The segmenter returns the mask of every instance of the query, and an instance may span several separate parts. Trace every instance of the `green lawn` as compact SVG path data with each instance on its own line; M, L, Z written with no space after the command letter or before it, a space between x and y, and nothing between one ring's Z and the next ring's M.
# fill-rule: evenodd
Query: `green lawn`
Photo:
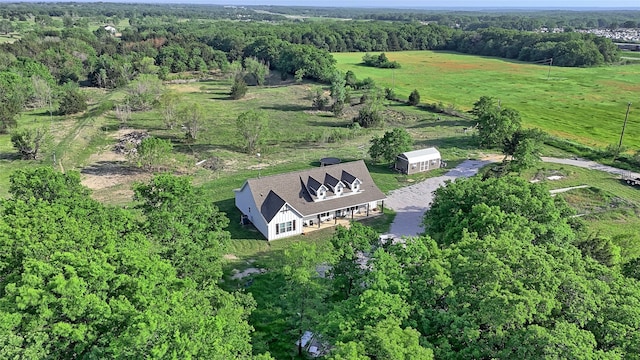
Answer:
M640 86L640 64L589 68L567 68L543 66L496 58L484 57L445 52L423 51L387 52L388 60L400 62L401 69L378 69L359 65L364 53L333 53L342 71L353 70L359 80L368 77L373 78L378 86L395 88L397 95L406 98L414 88L421 93L421 102L451 104L462 110L467 110L482 96L491 96L500 100L502 104L520 111L525 126L538 127L554 135L575 140L587 145L604 146L617 143L627 107L628 102L636 102ZM624 142L634 149L640 142L640 112L632 108Z
M627 185L617 176L603 172L565 165L545 163L540 165L537 169L529 170L522 175L527 179L545 179L549 176L554 175L562 176L562 179L553 181L543 180L550 189L555 189L588 184L590 188L572 190L557 195L567 201L583 218L587 232L611 237L615 243L621 247L623 259L630 259L639 256L640 246L640 189Z
M627 58L632 58L639 59L640 61L640 52L636 51L623 51L621 54L622 57Z

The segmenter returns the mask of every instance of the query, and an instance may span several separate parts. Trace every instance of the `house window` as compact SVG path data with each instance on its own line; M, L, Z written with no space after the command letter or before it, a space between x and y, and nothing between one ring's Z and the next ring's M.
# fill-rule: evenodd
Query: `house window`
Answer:
M295 231L296 229L296 220L292 220L292 221L285 222L276 224L276 235L281 234L287 232Z

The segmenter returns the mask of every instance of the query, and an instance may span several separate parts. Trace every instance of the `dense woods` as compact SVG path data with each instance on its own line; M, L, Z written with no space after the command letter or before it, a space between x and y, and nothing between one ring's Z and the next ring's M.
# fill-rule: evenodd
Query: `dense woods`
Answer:
M529 18L523 15L511 15L503 18L475 15L485 26L475 28L449 24L438 14L434 22L401 21L397 22L377 21L336 21L296 22L277 16L247 9L206 6L151 6L112 4L102 4L96 7L55 5L45 7L35 4L8 4L0 9L5 20L13 29L24 33L17 42L2 45L3 54L0 63L0 85L16 94L4 101L9 104L24 103L34 92L17 78L11 80L6 72L26 78L36 75L51 85L51 78L60 84L88 79L93 85L106 88L116 88L127 84L139 74L156 74L163 79L172 73L226 69L234 62L250 57L284 74L329 82L335 62L328 52L383 52L407 50L450 50L473 54L503 57L532 62L554 60L553 64L559 66L592 66L618 61L618 50L610 40L584 33L540 33L509 25L514 18ZM128 19L129 24L117 38L101 27L93 31L88 30L88 19L108 24ZM2 115L2 124L11 124L16 107L12 105ZM194 19L186 22L173 21L180 17ZM239 18L251 20L240 22L228 20ZM195 19L222 19L218 21L204 21ZM27 24L33 20L37 26Z
M90 198L88 189L81 187L79 173L60 174L48 167L15 172L11 179L11 197L2 201L0 208L0 320L0 353L2 358L172 358L199 358L222 359L245 358L251 356L250 327L246 319L253 306L251 298L241 294L222 291L216 284L221 272L219 255L229 235L224 229L229 220L197 193L188 179L162 175L135 188L144 218L126 210L106 207Z
M36 166L37 155L55 129L25 128L12 132L10 141L32 168L12 173L8 197L0 200L0 359L46 359L145 358L158 359L239 359L306 358L300 337L312 331L325 359L640 359L640 244L629 234L625 251L607 236L589 232L574 210L542 184L533 184L513 174L537 161L540 132L521 128L519 113L496 99L483 96L471 110L479 147L502 148L511 168L499 177L481 176L456 181L438 189L422 222L425 232L420 237L384 242L376 230L358 223L338 228L321 240L273 243L275 260L248 279L228 280L232 221L191 178L161 173L117 190L132 193L128 206L107 206L93 199L76 172ZM362 61L368 66L399 68L386 54L403 50L444 50L536 62L551 59L557 66L593 66L618 62L618 50L610 39L575 32L551 33L534 32L542 26L605 27L634 25L625 13L496 14L347 9L296 9L310 16L341 17L372 21L299 21L282 16L294 10L277 7L242 8L200 5L82 4L24 4L1 4L0 32L19 36L15 42L0 44L0 134L12 131L25 109L47 109L37 116L84 114L69 120L83 122L108 112L115 130L126 128L133 112L156 111L166 129L179 131L185 138L145 136L127 157L141 172L172 169L167 158L175 148L195 154L195 149L214 147L206 137L221 124L204 121L205 108L178 92L162 91L163 81L225 73L230 88L223 101L237 105L251 86L263 86L270 70L278 71L283 79L321 81L307 99L322 117L336 132L370 130L384 124L383 97L402 107L392 90L376 89L371 77L359 80L353 72L339 73L331 52L369 52ZM277 123L268 117L269 105L257 110L248 106L233 122L236 138L220 125L226 146L248 158L260 177L262 148L273 146ZM412 134L398 126L382 135L368 138L369 154L380 172L401 152L413 149ZM351 91L364 91L356 117L347 119L349 129L336 127L334 120L353 104ZM216 191L225 192L235 178L219 186L220 171L203 179ZM415 88L406 104L420 106L420 93ZM118 95L91 102L91 91ZM309 111L309 107L294 105L282 111ZM105 24L117 26L117 33L105 29ZM300 150L294 141L287 152ZM71 141L86 141L76 134Z
M125 357L203 357L215 359L250 359L252 327L246 322L252 312L273 319L258 326L255 339L297 339L305 330L314 329L328 346L327 359L482 358L585 358L632 359L639 353L640 301L637 260L621 262L618 249L605 238L595 239L584 231L584 225L561 199L551 197L546 187L513 176L484 180L478 177L454 182L436 191L435 200L424 218L426 235L396 243L381 243L376 232L355 222L350 229L338 228L330 242L330 252L300 241L285 252L284 265L255 280L282 283L271 305L256 304L249 293L223 291L217 284L221 274L220 259L228 240L227 219L185 179L163 174L134 187L141 216L127 209L108 208L89 198L89 191L80 185L78 173L61 174L44 167L12 174L11 195L0 207L0 247L2 254L0 284L1 352L4 357L58 358ZM317 276L318 263L329 264L330 278ZM270 348L260 340L255 353ZM269 359L268 353L254 358Z

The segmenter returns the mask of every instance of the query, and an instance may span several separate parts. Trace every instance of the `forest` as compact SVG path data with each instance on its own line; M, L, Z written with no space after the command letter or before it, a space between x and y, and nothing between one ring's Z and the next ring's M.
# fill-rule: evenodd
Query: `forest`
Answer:
M301 339L312 332L323 359L640 359L640 239L632 234L616 237L594 231L564 197L550 195L548 183L533 183L523 177L523 163L536 162L529 148L523 161L518 152L544 134L520 128L519 113L493 98L482 97L471 112L458 117L421 106L417 88L406 104L389 90L376 89L372 80L338 72L332 52L372 52L364 57L377 65L390 63L385 56L401 50L441 50L535 62L553 58L553 65L571 67L599 66L619 62L619 51L610 39L569 31L561 33L534 32L539 26L606 27L631 26L633 15L617 12L555 13L411 12L391 10L301 8L95 3L1 3L3 38L0 53L0 138L15 155L0 151L2 164L23 164L8 176L7 195L0 199L0 358L7 359L304 359L309 357ZM273 170L260 167L282 139L284 153L303 146L333 150L357 135L381 147L382 100L411 108L407 113L383 112L393 126L407 125L414 135L451 122L453 143L447 151L465 159L480 146L512 157L504 174L459 179L440 188L422 219L424 234L394 242L381 239L394 214L387 212L368 226L356 222L313 237L271 243L248 237L239 242L232 235L251 231L239 226L229 196L242 178L309 166L307 155ZM142 139L134 150L124 147L132 167L120 174L144 174L134 182L109 191L107 197L130 194L124 205L100 201L81 181L81 161L67 167L41 150L57 135L68 149L113 148L111 133L145 126L157 136ZM201 162L195 154L210 149L237 153L242 172L224 169L225 159L216 157L207 176L177 164ZM386 191L415 181L391 173L388 162L394 159L393 151L367 162ZM308 105L240 102L266 88L278 100L294 95L293 86L308 87L312 98L299 95ZM229 277L244 245L264 271L246 280ZM291 113L304 113L314 125L328 127L331 133L305 133ZM64 133L65 127L96 128L103 138L86 140L80 133ZM340 117L353 103L361 106L345 127ZM234 106L243 110L235 120L220 114ZM195 100L216 104L215 119ZM280 78L275 86L265 87L270 70ZM290 14L327 18L304 21L288 18ZM479 133L471 138L461 133L462 125ZM168 84L186 83L181 96ZM349 151L361 152L360 137ZM277 111L283 123L266 118ZM508 127L504 134L494 131L496 126ZM228 129L236 126L240 141ZM611 195L611 205L624 202ZM637 206L625 209L637 216ZM389 135L408 133L396 128ZM37 127L49 120L51 128Z

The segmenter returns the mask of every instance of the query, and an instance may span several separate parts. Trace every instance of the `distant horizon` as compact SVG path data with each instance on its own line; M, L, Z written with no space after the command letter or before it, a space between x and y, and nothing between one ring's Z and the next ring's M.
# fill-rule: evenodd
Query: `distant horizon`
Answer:
M605 2L590 0L566 0L562 1L544 0L535 1L531 0L520 1L518 5L513 5L513 1L503 0L490 0L479 2L468 0L447 0L448 6L437 5L429 6L428 1L410 0L399 0L395 6L389 6L389 3L382 0L345 0L334 4L332 0L320 6L309 0L224 0L220 1L196 0L179 1L173 0L159 0L155 1L145 0L138 1L118 0L85 0L69 1L47 0L27 0L23 1L7 0L0 0L0 4L13 3L116 3L149 4L155 5L163 4L202 5L229 6L275 6L321 8L350 8L373 9L418 10L472 10L476 11L507 10L575 10L579 11L640 10L640 5L637 0L613 0Z

